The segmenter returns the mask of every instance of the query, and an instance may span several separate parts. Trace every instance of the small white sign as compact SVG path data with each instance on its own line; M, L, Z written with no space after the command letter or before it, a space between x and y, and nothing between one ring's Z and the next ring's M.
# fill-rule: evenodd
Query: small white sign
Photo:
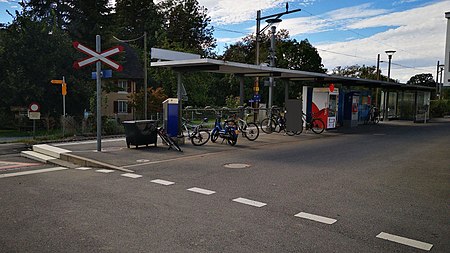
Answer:
M39 120L41 115L40 116L40 112L36 112L30 111L28 115L29 119L35 120Z

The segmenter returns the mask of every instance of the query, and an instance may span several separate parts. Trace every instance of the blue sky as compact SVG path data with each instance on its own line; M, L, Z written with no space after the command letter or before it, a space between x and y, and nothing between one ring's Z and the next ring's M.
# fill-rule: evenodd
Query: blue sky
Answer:
M283 21L277 25L277 29L287 29L292 37L298 40L308 39L318 50L326 68L330 70L338 66L343 67L356 64L363 65L376 65L377 54L381 55L381 61L387 61L385 50L395 50L392 63L391 77L406 82L413 74L426 73L431 73L435 75L437 61L444 62L446 23L444 13L450 11L450 0L197 0L200 4L206 7L211 18L211 23L215 28L215 36L218 42L217 53L222 53L226 45L232 44L248 34L254 33L256 24L256 11L261 10L263 16L285 11L285 3L289 1L289 10L302 8L302 11L282 16ZM0 0L0 22L8 22L12 19L6 14L5 9L13 11L19 8L16 0ZM380 66L383 73L387 72L387 64L382 62Z

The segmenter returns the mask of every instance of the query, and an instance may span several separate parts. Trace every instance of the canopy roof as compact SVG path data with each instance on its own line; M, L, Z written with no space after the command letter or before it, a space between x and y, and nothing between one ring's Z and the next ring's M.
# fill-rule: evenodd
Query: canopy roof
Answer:
M406 89L413 90L432 90L435 88L429 87L382 81L366 79L348 77L312 72L279 68L225 61L206 58L196 59L151 62L151 66L156 67L168 67L178 72L207 72L227 74L234 74L244 76L272 77L294 81L310 81L320 83L338 83L350 86L362 86L386 88Z

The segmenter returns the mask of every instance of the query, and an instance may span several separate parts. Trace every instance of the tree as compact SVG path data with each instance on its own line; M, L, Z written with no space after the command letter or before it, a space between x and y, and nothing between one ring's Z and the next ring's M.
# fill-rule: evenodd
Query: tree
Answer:
M147 110L151 113L158 113L162 112L162 102L167 99L168 96L165 93L163 88L159 87L155 89L153 87L149 87L148 90L149 97L147 106ZM142 90L139 92L131 95L132 102L130 106L136 109L138 115L143 115L144 113L142 109L143 105L144 91Z
M67 32L56 27L24 10L14 18L13 22L2 31L2 46L5 50L0 50L0 84L2 88L2 97L0 101L1 110L8 112L10 106L26 106L33 101L40 103L43 115L55 116L62 115L62 103L61 88L50 84L50 80L65 77L68 84L67 114L81 113L88 105L88 95L92 90L80 75L84 73L75 73L72 67L75 51L71 45L71 40Z
M210 56L216 45L216 41L213 36L214 29L212 27L208 27L210 23L210 17L207 16L207 9L199 4L197 0L164 0L158 4L163 18L163 34L161 42L164 48L195 53L205 56Z
M364 66L355 65L351 65L353 66L348 66L344 67L338 66L332 70L332 74L335 75L343 76L348 77L361 78L375 80L377 79L377 75L376 68L375 66L368 66L362 65Z
M410 80L407 81L407 84L414 85L424 86L431 87L436 87L436 83L434 79L433 80L433 75L430 73L423 73L421 74L417 74L411 77Z
M157 42L157 34L161 33L162 25L162 16L159 12L158 8L152 1L144 0L118 0L115 9L116 13L112 17L118 25L116 29L118 37L126 39L132 39L141 37L145 31L147 34L147 39L148 43L147 48L153 47Z

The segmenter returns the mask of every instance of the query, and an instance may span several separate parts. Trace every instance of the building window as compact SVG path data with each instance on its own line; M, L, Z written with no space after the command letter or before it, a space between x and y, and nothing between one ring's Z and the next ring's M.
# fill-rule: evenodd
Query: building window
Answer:
M126 100L117 100L119 101L114 101L114 113L129 113L131 112L131 108L128 105L128 101Z
M118 83L118 87L122 90L118 92L129 92L127 93L131 92L131 85L130 87L127 80L119 80Z

